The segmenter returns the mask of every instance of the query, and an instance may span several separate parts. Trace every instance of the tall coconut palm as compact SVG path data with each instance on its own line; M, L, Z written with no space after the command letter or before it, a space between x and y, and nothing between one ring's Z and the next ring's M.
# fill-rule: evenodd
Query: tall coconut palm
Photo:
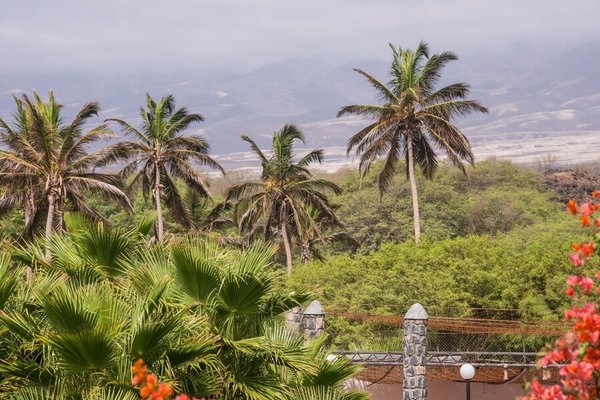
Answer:
M176 178L183 180L185 184L205 197L210 197L207 185L203 176L194 168L193 163L219 170L224 174L224 170L218 162L208 155L209 145L202 137L193 135L184 135L184 131L193 123L203 121L203 117L199 114L190 112L184 107L176 109L174 97L170 95L163 97L157 104L148 93L146 108L140 108L142 122L140 130L124 120L113 118L106 120L116 122L126 134L133 135L136 141L126 141L111 146L111 151L104 162L112 162L120 159L129 161L120 174L125 177L135 174L129 186L130 192L140 188L146 197L152 191L154 206L157 214L156 229L156 239L161 240L164 234L164 220L161 202L165 202L175 220L187 227L193 225L190 212L176 184Z
M37 187L31 179L16 179L12 177L6 180L4 175L0 175L0 181L2 185L3 193L0 199L0 216L3 216L12 209L18 206L23 210L25 225L20 237L30 238L35 224L36 208L45 203L45 200L39 201L40 194ZM20 138L30 138L31 128L30 119L23 102L20 98L13 96L16 106L16 111L13 115L13 122L12 126L0 118L0 141L6 147L11 148L10 144Z
M248 232L252 235L262 230L264 240L270 240L277 236L281 237L286 255L287 274L291 274L293 266L291 237L302 226L308 224L318 230L318 226L306 209L310 205L329 218L335 219L334 211L326 195L326 191L338 193L342 190L332 182L322 179L314 179L307 167L314 162L322 162L324 152L320 149L313 150L295 162L294 144L298 142L304 143L304 135L296 126L287 123L280 131L273 133L272 153L269 157L263 153L252 139L246 136L241 137L250 144L251 148L261 161L262 167L262 174L259 182L245 182L229 188L225 194L226 201L235 203L237 212L240 216L238 225L241 232Z
M466 137L453 122L456 117L463 116L473 112L487 112L487 109L476 101L465 99L469 93L469 86L464 83L456 83L437 89L443 68L450 61L457 60L457 56L451 52L443 52L430 57L427 44L421 42L415 50L396 48L390 44L393 52L393 59L390 72L391 78L387 85L360 69L354 69L367 79L377 92L383 103L379 105L362 104L345 106L338 113L338 117L350 114L371 119L373 122L350 138L347 145L348 155L354 147L360 158L359 171L362 179L379 156L386 155L377 175L377 182L381 195L386 190L396 172L400 159L404 159L406 164L406 173L411 186L414 220L415 243L419 243L421 234L417 189L414 170L417 163L426 178L432 178L438 164L438 151L444 152L454 164L465 171L463 162L474 163L474 158L470 143Z
M112 134L106 125L101 125L86 132L84 128L89 119L98 115L99 105L94 102L86 103L70 123L66 123L61 114L62 106L56 102L54 95L51 91L46 102L35 92L33 102L25 95L17 103L18 111L13 126L1 121L2 134L1 139L7 149L0 150L0 182L6 184L5 188L4 201L15 195L21 195L26 202L37 202L29 208L28 226L40 218L41 213L46 215L45 236L49 238L53 230L61 230L64 222L63 217L67 203L76 211L80 212L96 220L103 220L103 217L86 204L85 193L89 191L98 193L107 198L117 201L129 211L132 205L125 193L119 188L121 179L116 175L95 171L101 160L106 157L107 150L103 149L88 154L86 146Z

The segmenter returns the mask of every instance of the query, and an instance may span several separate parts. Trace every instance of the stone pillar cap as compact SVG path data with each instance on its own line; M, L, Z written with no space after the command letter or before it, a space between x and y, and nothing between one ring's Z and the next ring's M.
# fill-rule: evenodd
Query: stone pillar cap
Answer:
M318 300L313 300L309 305L304 312L304 315L323 315L326 313L325 312L321 304Z
M404 319L419 320L426 320L428 319L428 315L427 313L421 304L417 303L415 303L415 304L411 306L405 315Z

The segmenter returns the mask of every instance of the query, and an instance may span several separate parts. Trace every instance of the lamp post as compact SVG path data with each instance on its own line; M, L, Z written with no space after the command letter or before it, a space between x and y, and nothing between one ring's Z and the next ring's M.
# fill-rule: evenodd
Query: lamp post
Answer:
M467 363L463 364L460 368L460 373L461 377L465 380L466 384L466 400L470 400L470 382L473 377L474 377L475 373L475 369L472 364Z

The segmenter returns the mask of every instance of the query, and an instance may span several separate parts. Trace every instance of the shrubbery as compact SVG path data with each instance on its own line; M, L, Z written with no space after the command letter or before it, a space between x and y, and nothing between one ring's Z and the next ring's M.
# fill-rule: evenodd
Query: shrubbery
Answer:
M48 246L43 239L21 249L12 249L11 254L0 253L0 392L13 399L93 400L136 399L141 379L132 380L130 367L140 357L155 374L142 395L157 389L156 399L170 398L171 394L185 392L192 396L226 400L313 399L311 391L320 391L336 399L364 400L367 395L358 391L344 392L343 383L358 371L345 357L329 361L325 335L306 343L302 334L287 330L280 319L283 312L309 299L307 290L285 291L279 284L281 274L270 265L275 250L272 246L258 243L243 251L222 247L210 242L181 237L176 242L151 245L145 240L153 223L152 219L130 231L113 230L67 217L69 234L54 235ZM33 273L27 281L24 267L32 268ZM44 256L46 249L52 254L49 260Z
M415 302L421 303L434 315L471 316L471 308L517 309L517 317L528 320L558 320L568 301L565 297L563 286L571 265L567 257L570 242L582 237L578 223L563 215L555 220L516 229L495 235L473 235L435 241L428 240L417 246L409 242L401 244L387 244L367 255L333 255L323 262L318 261L299 267L288 283L293 287L309 284L319 293L321 301L327 309L401 315ZM372 325L356 324L332 318L331 331L338 345L345 347L351 343L386 334L385 328ZM588 263L586 268L593 268L593 263Z
M469 167L467 176L463 175L460 171L446 166L441 167L433 180L427 180L420 176L418 180L423 236L431 240L437 240L472 234L493 234L507 232L511 229L549 220L560 213L563 206L554 200L554 194L545 188L539 176L507 161L492 160L477 163L474 167ZM357 172L350 172L342 184L344 193L332 200L340 205L337 216L346 226L347 231L361 244L361 253L374 250L384 243L402 243L413 236L410 187L402 176L395 177L386 194L380 197L373 173L366 177L360 190Z

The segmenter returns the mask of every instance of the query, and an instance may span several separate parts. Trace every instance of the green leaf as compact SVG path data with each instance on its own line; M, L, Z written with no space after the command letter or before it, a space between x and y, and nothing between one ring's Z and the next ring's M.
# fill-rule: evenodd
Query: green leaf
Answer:
M112 332L101 330L86 329L75 332L56 333L48 335L45 340L59 356L60 363L64 369L70 372L77 373L92 370L96 370L110 368L116 365L117 357L117 347Z
M209 257L205 250L187 245L176 246L172 250L172 260L176 270L176 276L183 289L187 294L198 302L205 303L218 288L220 283L220 275L219 270L214 264L214 260Z
M175 331L181 322L181 319L175 316L162 315L160 321L145 322L135 328L131 345L131 352L134 357L139 357L145 359L149 356L165 348L168 344L168 342L164 340L166 336Z
M10 271L10 257L6 254L0 254L0 309L2 309L16 287L17 283L17 278L14 272Z

